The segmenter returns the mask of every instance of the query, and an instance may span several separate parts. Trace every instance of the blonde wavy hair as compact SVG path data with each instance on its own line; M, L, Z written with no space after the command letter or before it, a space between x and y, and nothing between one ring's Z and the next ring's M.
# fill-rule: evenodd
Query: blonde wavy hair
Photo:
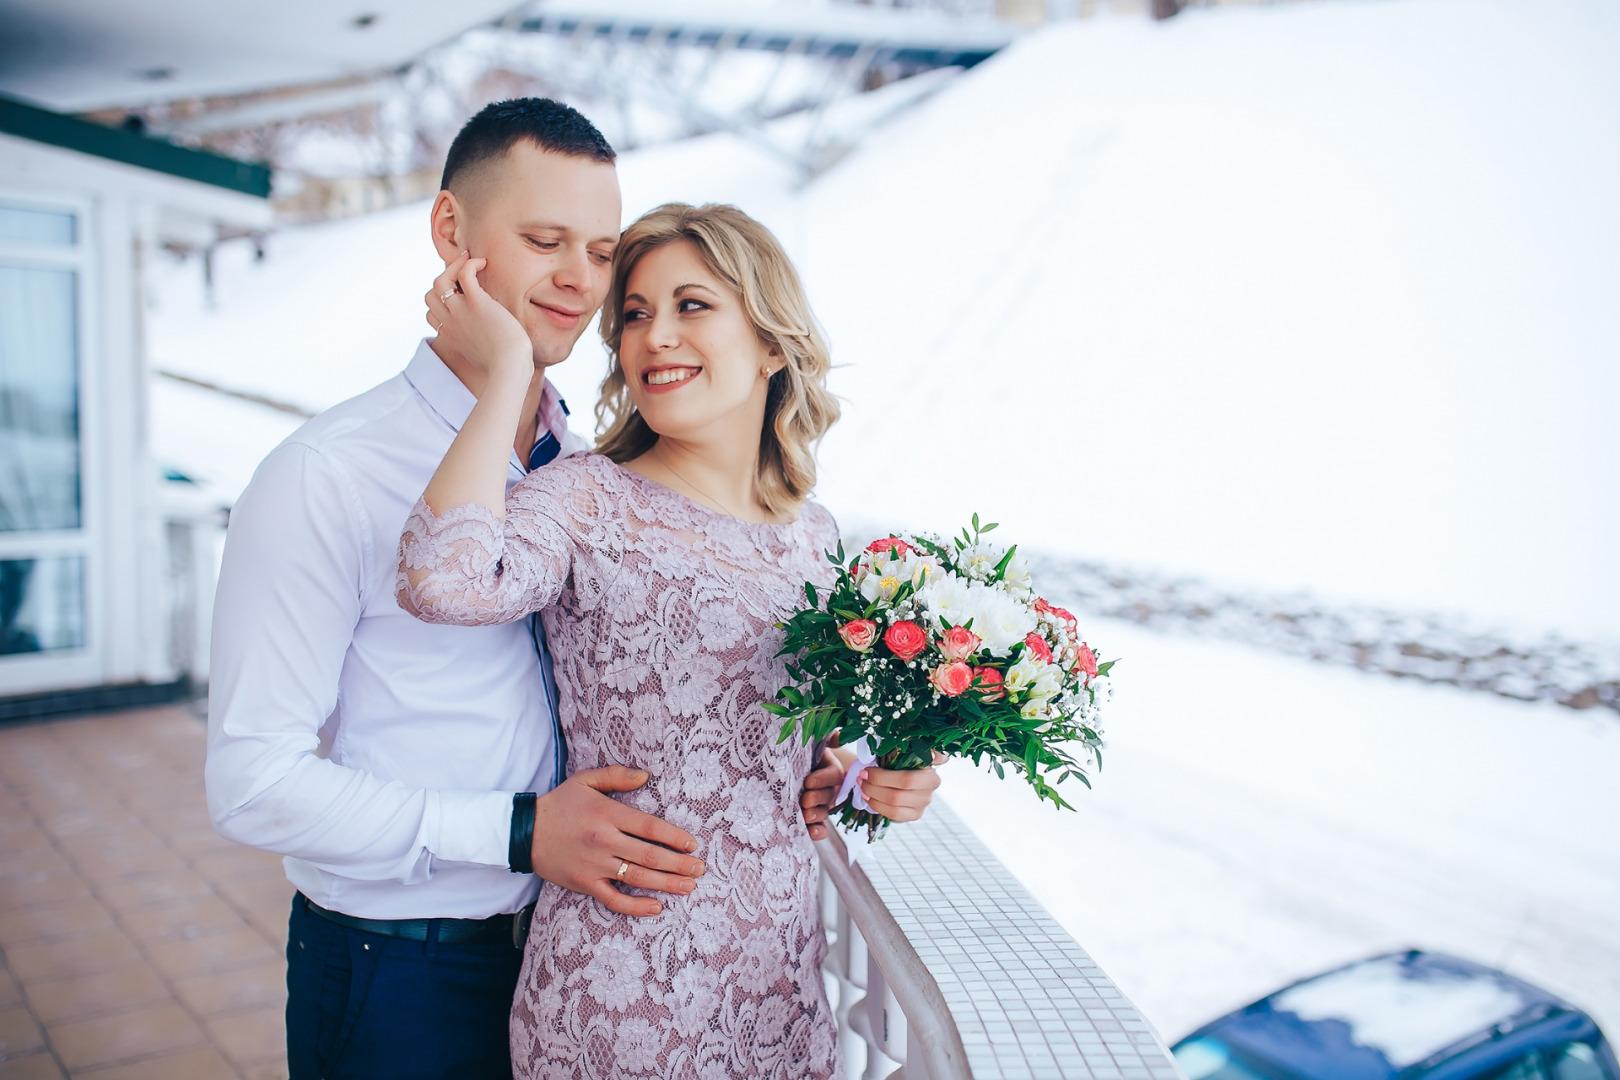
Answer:
M825 386L831 358L795 268L772 233L741 210L729 205L668 203L645 214L624 232L615 253L610 290L601 310L600 331L611 358L595 410L598 433L597 451L621 464L646 453L659 439L632 404L620 357L624 302L629 275L643 256L662 246L683 241L691 243L710 272L741 298L742 308L760 340L785 362L771 377L760 439L756 483L762 504L774 515L792 510L810 494L816 482L815 445L841 414L838 402Z

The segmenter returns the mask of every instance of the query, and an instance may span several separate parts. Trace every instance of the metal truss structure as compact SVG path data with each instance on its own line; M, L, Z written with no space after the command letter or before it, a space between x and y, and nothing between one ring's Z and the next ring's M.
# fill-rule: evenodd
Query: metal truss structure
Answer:
M587 3L546 3L513 13L497 25L506 32L549 36L565 47L551 51L542 77L562 95L615 103L623 120L622 143L638 144L634 115L638 103L656 102L679 117L684 137L726 130L764 147L793 164L808 180L836 160L847 147L849 131L825 120L862 91L933 70L971 68L1011 43L1018 31L1004 22L926 11L846 5L795 8L724 5L670 7L623 0ZM755 54L750 69L769 56L764 75L742 90L725 76L743 53ZM916 89L940 85L936 79L920 81ZM914 100L916 94L897 94L896 99Z

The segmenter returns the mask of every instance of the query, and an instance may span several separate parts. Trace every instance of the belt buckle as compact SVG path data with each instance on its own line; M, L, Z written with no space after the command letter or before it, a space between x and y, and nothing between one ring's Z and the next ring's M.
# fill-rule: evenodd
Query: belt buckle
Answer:
M531 902L512 916L511 930L513 947L522 950L525 946L535 907L535 903Z

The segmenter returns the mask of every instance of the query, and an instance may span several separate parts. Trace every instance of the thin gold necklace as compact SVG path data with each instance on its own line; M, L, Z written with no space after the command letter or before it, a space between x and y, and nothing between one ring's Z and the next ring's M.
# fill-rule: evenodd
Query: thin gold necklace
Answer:
M747 519L729 509L722 500L717 499L683 475L668 461L660 454L655 446L653 451L659 461L668 471L699 496L713 508L726 515L746 521Z

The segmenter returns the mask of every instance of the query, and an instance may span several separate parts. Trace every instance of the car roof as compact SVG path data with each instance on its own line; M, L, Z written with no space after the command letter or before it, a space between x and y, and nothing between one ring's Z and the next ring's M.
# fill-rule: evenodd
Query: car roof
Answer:
M1296 983L1208 1025L1203 1031L1310 1080L1387 1080L1409 1066L1433 1059L1474 1035L1528 1014L1543 1015L1551 1008L1570 1008L1561 999L1525 982L1479 964L1439 953L1410 950L1367 959Z

